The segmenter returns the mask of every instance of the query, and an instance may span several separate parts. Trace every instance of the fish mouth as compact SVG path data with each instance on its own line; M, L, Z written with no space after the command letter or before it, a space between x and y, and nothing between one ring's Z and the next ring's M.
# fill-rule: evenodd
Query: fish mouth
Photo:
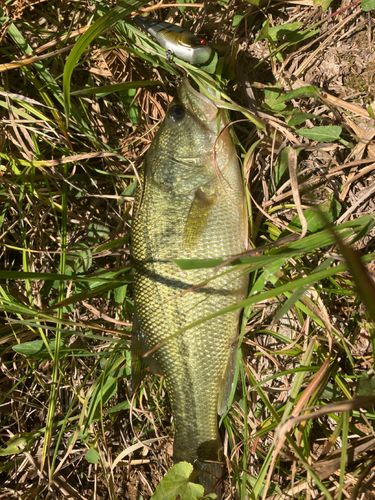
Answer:
M201 122L205 123L209 123L216 119L218 109L215 103L203 94L194 89L190 84L187 78L184 78L180 86L178 91L180 100Z

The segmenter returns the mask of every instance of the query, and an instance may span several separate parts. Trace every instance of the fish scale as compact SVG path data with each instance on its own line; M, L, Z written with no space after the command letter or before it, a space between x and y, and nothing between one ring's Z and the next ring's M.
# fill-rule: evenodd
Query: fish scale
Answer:
M196 471L205 471L197 478L209 493L221 475L221 465L204 461L219 462L222 444L218 428L218 413L224 412L233 378L240 314L238 310L221 315L176 335L179 330L195 321L245 299L249 277L240 275L238 271L221 276L209 282L203 287L188 291L191 287L201 284L214 276L212 269L181 270L172 260L187 259L227 258L245 251L247 221L241 173L233 144L228 130L223 130L227 120L211 100L196 91L184 80L149 150L140 174L141 184L137 189L132 232L132 254L135 300L135 317L132 342L132 365L133 387L137 385L145 373L152 371L164 376L175 424L173 456L175 462L186 461L194 464ZM218 113L221 114L220 127L223 131L218 139ZM179 113L172 114L177 105ZM215 492L221 495L219 486ZM217 167L221 173L219 180Z

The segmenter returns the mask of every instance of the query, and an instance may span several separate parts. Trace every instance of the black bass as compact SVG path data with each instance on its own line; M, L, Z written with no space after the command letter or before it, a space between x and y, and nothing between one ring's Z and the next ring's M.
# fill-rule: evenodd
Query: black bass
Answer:
M137 188L132 231L132 250L135 302L135 314L132 343L132 366L133 388L137 386L144 374L148 371L164 375L175 424L175 432L173 454L175 462L186 461L194 464L196 471L203 471L197 478L208 493L221 478L220 452L222 444L218 428L218 415L225 411L232 383L236 357L240 314L238 310L217 317L176 335L178 330L203 317L243 300L247 294L248 277L235 272L212 280L205 286L192 290L188 290L214 276L211 268L183 271L172 260L179 259L227 258L245 251L247 246L247 218L241 174L234 146L228 129L223 130L226 123L224 112L219 110L213 101L192 88L186 78L181 85L148 152L140 175L141 185Z
M205 40L176 25L151 19L147 19L137 16L132 19L155 38L159 45L172 54L176 55L177 57L194 65L201 65L207 63L211 57L212 53L212 49L207 45Z

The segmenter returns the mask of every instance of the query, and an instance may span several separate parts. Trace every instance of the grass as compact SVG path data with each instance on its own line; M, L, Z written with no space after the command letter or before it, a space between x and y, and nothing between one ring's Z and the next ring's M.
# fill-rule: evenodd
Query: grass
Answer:
M221 419L227 468L224 498L256 499L267 498L373 498L374 460L374 284L374 169L373 84L368 70L373 64L371 13L364 13L358 3L339 12L335 2L325 11L311 3L254 5L242 2L209 4L204 18L202 8L172 7L155 9L160 18L200 29L219 56L208 68L196 68L182 61L168 62L162 49L130 22L129 14L147 3L140 1L121 3L74 1L29 4L21 0L5 2L0 15L0 102L1 108L0 221L1 257L0 280L0 493L8 498L148 499L172 465L173 423L163 379L148 378L133 397L130 392L130 346L133 306L129 250L132 204L137 171L181 77L186 72L204 92L203 82L218 90L214 99L231 112L235 139L242 165L253 251L232 262L210 261L178 261L182 268L211 267L222 273L241 267L251 276L249 298L237 306L244 309L234 385L228 409Z

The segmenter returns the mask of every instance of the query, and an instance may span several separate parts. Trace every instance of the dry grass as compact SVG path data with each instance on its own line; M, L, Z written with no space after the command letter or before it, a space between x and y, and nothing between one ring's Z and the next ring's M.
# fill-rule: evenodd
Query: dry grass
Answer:
M114 2L29 2L18 0L4 3L0 24L0 240L0 447L0 496L17 499L148 499L172 464L173 423L162 378L148 379L131 401L130 389L130 340L133 309L129 252L129 239L135 176L177 86L181 65L173 66L147 48L151 61L141 52L146 40L126 30L128 19L95 38L71 75L71 121L66 129L62 77L69 53L79 38ZM224 498L373 498L375 440L372 378L374 333L370 282L361 288L365 276L374 274L374 222L356 223L360 217L374 214L375 174L374 81L375 65L373 13L362 12L361 5L332 4L325 13L310 0L253 5L247 2L208 2L205 8L160 8L156 15L199 32L217 49L221 61L213 76L232 101L234 126L247 183L252 244L273 260L253 268L250 297L260 294L246 309L238 387L222 426L228 469ZM288 430L287 440L274 441L277 424L299 415L304 408L352 399L355 393L370 398L357 404L331 408ZM356 251L349 270L342 255L346 255L324 229L313 208L318 205L335 226L348 222ZM153 81L158 85L84 94L82 90L135 81ZM291 251L295 234L308 231L298 251ZM366 256L367 275L358 267L358 255ZM265 127L257 129L249 119L249 109ZM283 239L286 255L271 249ZM296 219L303 210L306 226Z

